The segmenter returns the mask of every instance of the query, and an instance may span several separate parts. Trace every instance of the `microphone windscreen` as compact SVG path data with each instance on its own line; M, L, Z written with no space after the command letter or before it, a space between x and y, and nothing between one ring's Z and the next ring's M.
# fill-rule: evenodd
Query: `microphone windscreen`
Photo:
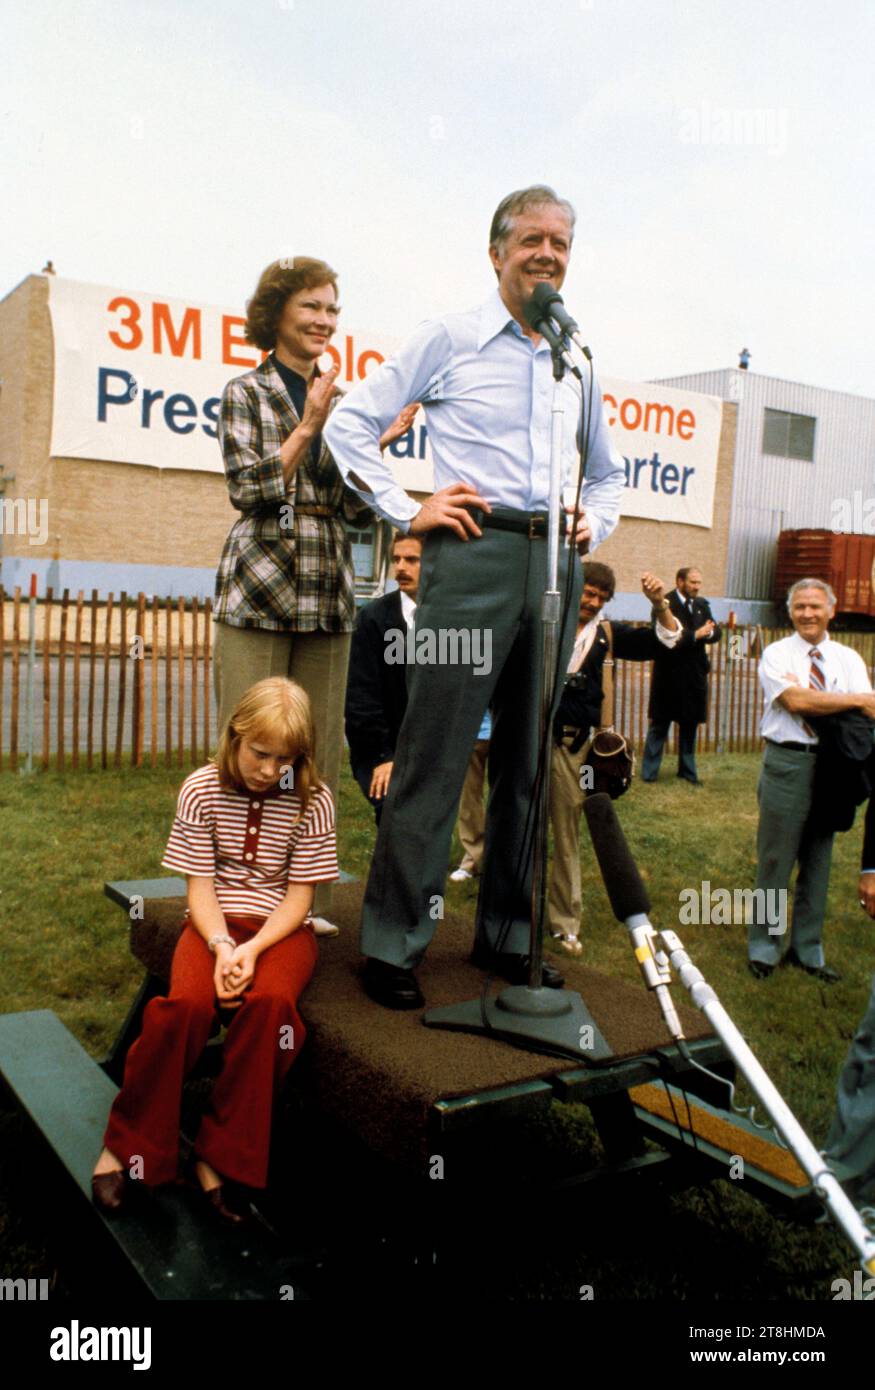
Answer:
M584 810L593 844L611 906L617 918L623 922L635 915L647 915L650 910L650 900L624 835L611 799L606 793L598 793L587 797L584 802Z
M524 306L524 312L527 322L536 330L547 314L549 304L561 298L551 284L545 281L536 284L529 299Z

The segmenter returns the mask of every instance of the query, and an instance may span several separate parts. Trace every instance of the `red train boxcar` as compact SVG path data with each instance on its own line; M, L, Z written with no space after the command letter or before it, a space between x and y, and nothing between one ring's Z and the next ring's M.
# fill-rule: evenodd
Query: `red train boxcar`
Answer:
M837 614L875 617L875 586L872 581L875 564L875 535L836 533L829 529L810 529L783 530L779 535L775 576L775 601L782 604L790 586L799 579L807 577L820 577L830 584L837 596Z

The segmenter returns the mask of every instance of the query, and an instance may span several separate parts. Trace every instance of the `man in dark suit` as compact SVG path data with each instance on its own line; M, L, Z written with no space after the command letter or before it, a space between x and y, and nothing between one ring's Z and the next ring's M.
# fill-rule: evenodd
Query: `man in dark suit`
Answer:
M398 733L407 707L406 664L386 660L392 635L403 634L405 638L413 624L420 573L421 543L417 537L398 535L393 543L392 562L398 588L364 605L358 613L352 638L345 710L345 729L353 775L374 809L378 825L391 776Z
M642 781L653 782L657 778L670 725L676 721L679 727L679 749L678 776L695 785L699 784L695 758L697 726L707 720L708 676L710 665L706 646L720 641L721 630L714 620L707 600L699 596L702 583L701 573L696 568L681 568L676 574L676 588L668 597L670 608L684 629L676 651L671 653L660 651L654 660L649 709L650 724L642 764Z
M654 627L636 627L627 623L603 623L600 613L616 592L613 569L599 561L586 561L583 566L583 586L580 600L576 636L554 725L550 794L550 815L554 840L554 848L548 910L551 934L569 955L580 955L583 949L579 939L582 897L579 840L580 818L585 794L581 782L581 769L587 753L590 731L613 725L613 698L605 698L604 672L608 658L638 661L652 660L659 652L672 650L680 640L680 622L670 611L660 579L646 571L641 578L643 592L652 604Z

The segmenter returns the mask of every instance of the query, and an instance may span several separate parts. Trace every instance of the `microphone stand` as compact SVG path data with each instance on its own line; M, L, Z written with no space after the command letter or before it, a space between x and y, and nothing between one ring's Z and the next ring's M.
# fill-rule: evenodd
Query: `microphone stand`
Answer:
M428 1026L493 1035L534 1051L541 1050L590 1062L605 1062L615 1056L578 992L545 988L542 983L543 950L542 945L546 902L547 854L552 740L549 726L555 686L561 604L558 576L561 461L564 427L563 376L567 366L581 380L581 374L568 349L568 339L546 319L537 326L551 348L554 380L551 413L550 470L547 549L547 580L542 602L542 649L539 701L539 776L535 786L536 810L533 858L528 984L508 986L494 1000L476 1001L427 1010L422 1021ZM569 549L569 567L574 557Z

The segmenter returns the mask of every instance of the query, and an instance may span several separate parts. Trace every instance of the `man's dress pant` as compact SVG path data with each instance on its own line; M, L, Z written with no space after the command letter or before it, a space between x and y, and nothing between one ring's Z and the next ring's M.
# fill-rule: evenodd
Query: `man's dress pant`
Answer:
M408 665L409 697L363 905L361 943L364 954L407 969L419 965L440 919L453 827L469 759L488 703L493 707L493 729L488 758L489 794L476 930L480 943L519 954L528 951L531 908L531 856L523 851L534 829L533 795L539 744L539 680L542 640L541 612L547 562L547 540L490 528L467 542L443 528L428 534L423 550L415 634L418 645L426 633L449 629L480 633L480 654L486 638L490 665L436 660ZM566 671L573 643L581 583L581 568L577 554L560 545L560 592L573 553L572 591L559 644L558 673ZM556 684L555 710L562 688L561 673Z
M658 776L665 746L672 721L652 721L649 726L644 748L641 775L644 781L654 781ZM678 776L694 782L698 780L695 753L698 725L696 723L678 722Z
M481 871L484 848L485 824L485 809L483 796L489 744L489 739L478 739L471 754L463 786L458 818L458 832L463 851L460 867L476 877Z
M567 746L553 747L550 795L550 820L553 832L554 850L548 900L549 927L552 931L575 937L579 935L581 923L582 889L580 855L580 823L585 794L580 785L581 768L590 747L587 740L575 754Z
M787 890L794 863L799 865L793 896L791 946L804 965L823 966L822 932L830 874L833 834L820 831L811 822L815 758L811 753L797 751L766 742L758 788L760 811L757 838L758 861L756 887L765 891L764 910L756 914L764 919L748 926L749 959L773 965L779 962L787 934L767 918L780 916L780 890Z

